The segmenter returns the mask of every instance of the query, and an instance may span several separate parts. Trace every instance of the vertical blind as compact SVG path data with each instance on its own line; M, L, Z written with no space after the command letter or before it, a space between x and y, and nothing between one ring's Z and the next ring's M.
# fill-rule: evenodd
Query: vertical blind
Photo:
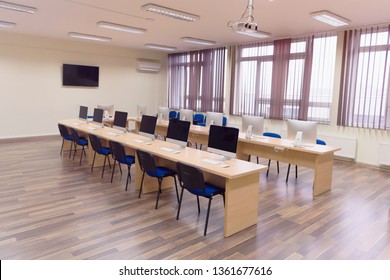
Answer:
M175 109L185 108L203 112L211 111L218 112L223 112L224 100L224 83L226 52L226 48L217 48L213 49L202 50L168 55L168 106Z

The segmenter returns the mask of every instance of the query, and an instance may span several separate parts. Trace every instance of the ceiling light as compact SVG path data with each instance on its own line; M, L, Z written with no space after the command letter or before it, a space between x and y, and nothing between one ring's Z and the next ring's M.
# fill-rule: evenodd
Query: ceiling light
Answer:
M0 1L0 8L8 9L11 10L15 11L28 13L32 14L36 12L37 12L37 10L36 8L23 5L16 4L3 1Z
M317 20L328 24L334 26L338 27L340 26L344 26L349 24L350 20L347 19L337 15L325 10L322 11L314 12L310 14L313 18Z
M214 41L201 39L189 37L182 37L181 39L186 42L191 43L199 44L204 45L214 45L217 43Z
M0 21L0 28L14 28L16 25L16 23L10 22Z
M104 28L120 31L125 32L139 34L144 34L146 31L146 29L144 29L133 27L118 24L102 21L101 21L97 23L98 26Z
M106 42L111 40L111 38L107 37L93 35L80 33L73 32L69 32L68 35L72 38L82 39L91 40L97 41Z
M145 44L145 47L152 49L162 50L167 51L174 51L178 48L174 47L161 45L153 44Z
M254 8L253 4L253 0L248 0L248 4L246 9L244 13L240 19L238 20L228 22L228 26L230 27L237 33L259 38L266 38L271 36L271 34L263 31L258 30L258 24L254 21L253 12Z
M161 6L149 3L150 4L143 5L142 8L147 11L156 13L162 15L185 21L192 22L196 20L199 20L200 16L191 14L185 12L176 10Z

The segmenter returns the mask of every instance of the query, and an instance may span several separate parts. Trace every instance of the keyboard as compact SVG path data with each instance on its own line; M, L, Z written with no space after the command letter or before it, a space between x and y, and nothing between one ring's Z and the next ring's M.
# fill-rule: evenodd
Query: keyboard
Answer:
M139 143L143 143L146 141L142 140L136 139L132 141Z
M98 127L88 126L87 129L90 130L94 130L98 129Z
M112 132L107 132L108 135L114 136L118 136L120 134Z
M174 150L175 149L164 147L163 147L159 149L169 152L173 152Z
M80 126L82 124L80 123L72 123L72 125L76 126Z
M211 164L216 165L221 163L221 161L211 159L207 158L203 158L202 161L203 162L205 162Z

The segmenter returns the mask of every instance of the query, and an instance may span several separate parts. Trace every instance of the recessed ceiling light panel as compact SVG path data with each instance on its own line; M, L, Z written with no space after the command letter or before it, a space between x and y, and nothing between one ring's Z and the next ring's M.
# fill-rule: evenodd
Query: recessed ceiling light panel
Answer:
M0 21L0 28L14 28L16 25L16 23L3 21Z
M178 48L174 47L161 45L153 44L145 44L146 49L147 48L160 50L167 51L174 51Z
M104 28L120 31L125 32L137 34L144 34L146 31L146 29L142 29L140 28L123 25L113 23L109 22L101 21L97 23L97 26Z
M149 3L150 4L143 5L142 8L143 9L147 11L151 12L170 17L180 20L191 22L198 20L201 18L197 15L192 14L177 10Z
M214 45L217 43L214 41L201 39L197 38L189 37L182 37L181 39L185 42L197 44L203 45L207 45L209 46Z
M107 37L100 36L88 34L79 33L75 32L69 32L68 35L69 37L79 39L91 40L96 41L107 42L112 40L111 38Z
M28 13L33 14L37 12L37 9L33 7L17 4L12 3L3 1L0 1L0 8L8 9L11 10L15 11Z
M349 24L350 20L325 10L322 11L314 12L310 14L313 18L317 20L336 27L345 26Z

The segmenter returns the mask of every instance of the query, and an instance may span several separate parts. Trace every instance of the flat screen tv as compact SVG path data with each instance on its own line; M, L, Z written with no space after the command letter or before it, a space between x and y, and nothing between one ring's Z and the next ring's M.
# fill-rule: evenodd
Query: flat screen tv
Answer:
M95 66L74 65L72 64L63 64L63 70L62 74L63 82L63 86L69 86L90 87L99 87L99 67Z

